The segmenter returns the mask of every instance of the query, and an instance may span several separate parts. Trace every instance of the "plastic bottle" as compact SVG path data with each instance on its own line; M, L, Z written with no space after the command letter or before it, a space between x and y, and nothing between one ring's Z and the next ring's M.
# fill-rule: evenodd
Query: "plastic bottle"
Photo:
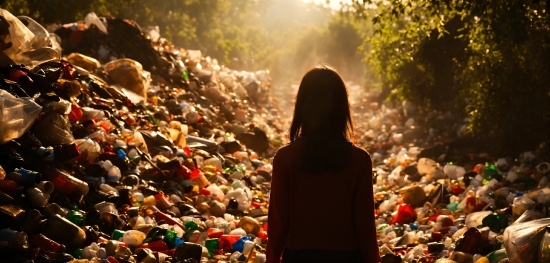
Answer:
M77 145L78 145L78 149L82 155L86 157L88 161L94 161L97 157L99 154L101 150L101 148L98 143L90 139L78 139L73 142Z
M448 164L444 166L443 170L446 175L451 179L456 179L462 177L463 177L466 172L464 168L460 166L456 166L451 164Z
M130 246L138 246L142 244L146 237L146 236L143 232L136 230L129 230L125 232L122 238L122 241L126 244Z
M508 219L506 215L499 214L495 213L488 215L484 218L483 217L482 223L484 226L488 226L493 232L498 233L502 230L506 228L508 225Z
M67 219L57 215L47 219L41 233L45 236L54 241L67 246L67 251L73 251L83 246L86 240L86 235L85 231Z
M485 165L483 169L483 183L484 185L488 183L490 181L495 178L500 178L499 175L499 173L495 165L493 164L487 164L489 165Z
M70 195L71 194L76 194L81 196L85 196L89 192L89 188L87 183L78 179L63 171L56 169L48 169L46 173L47 179L53 183L54 187L54 191L64 194Z
M0 231L0 241L3 243L7 244L8 247L18 249L24 249L28 248L28 238L25 232L19 232L9 229L3 229L1 230Z
M44 192L38 188L34 187L30 188L28 188L25 193L32 205L36 206L37 207L43 207L47 204L50 197L50 195L49 194Z
M30 247L35 248L39 247L40 249L41 250L55 253L57 252L61 249L62 245L48 238L41 234L35 234L29 238Z

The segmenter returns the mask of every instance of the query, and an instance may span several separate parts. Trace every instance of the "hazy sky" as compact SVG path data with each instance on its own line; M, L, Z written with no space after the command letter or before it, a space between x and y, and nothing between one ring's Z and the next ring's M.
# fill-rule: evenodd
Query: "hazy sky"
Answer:
M336 10L340 8L340 2L344 1L345 2L350 2L350 0L331 0L330 2L330 6L332 9L336 9ZM300 1L307 2L312 2L325 4L326 2L326 0L302 0Z

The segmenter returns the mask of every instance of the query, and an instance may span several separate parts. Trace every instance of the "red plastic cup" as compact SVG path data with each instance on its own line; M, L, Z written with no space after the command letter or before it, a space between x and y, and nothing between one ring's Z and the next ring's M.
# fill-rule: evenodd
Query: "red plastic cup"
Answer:
M69 118L70 120L75 122L81 119L83 115L83 113L81 109L77 104L73 102L71 106L71 113L70 111Z

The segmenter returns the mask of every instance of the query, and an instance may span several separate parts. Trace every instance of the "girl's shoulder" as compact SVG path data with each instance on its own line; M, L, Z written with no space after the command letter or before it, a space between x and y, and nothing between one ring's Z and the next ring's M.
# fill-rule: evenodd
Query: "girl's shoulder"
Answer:
M356 162L363 163L367 162L369 163L373 162L370 160L372 160L370 155L364 148L353 145L351 153L350 159L354 161L351 162Z
M370 154L363 148L356 145L352 144L352 153L359 155L366 156L368 156L370 159Z
M300 140L296 140L296 141L288 143L289 144L284 145L278 149L274 156L274 158L283 158L281 157L292 155L292 154L297 152L299 149L301 143Z

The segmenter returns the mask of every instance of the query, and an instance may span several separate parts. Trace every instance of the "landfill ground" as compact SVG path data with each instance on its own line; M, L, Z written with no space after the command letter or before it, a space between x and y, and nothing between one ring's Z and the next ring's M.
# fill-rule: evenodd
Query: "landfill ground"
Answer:
M251 72L231 70L200 51L174 47L151 28L144 30L122 18L99 18L92 12L82 22L46 29L28 17L17 17L0 8L0 63L0 181L0 262L107 262L111 263L140 262L265 262L272 157L278 148L288 142L286 134L292 116L293 100L299 84L275 87L266 68ZM550 202L548 153L535 148L518 156L490 156L465 132L466 124L445 113L427 112L410 103L386 103L376 93L364 91L358 84L348 82L348 88L356 127L354 143L368 150L372 157L378 243L383 262L533 263L550 261L550 220L547 206Z

